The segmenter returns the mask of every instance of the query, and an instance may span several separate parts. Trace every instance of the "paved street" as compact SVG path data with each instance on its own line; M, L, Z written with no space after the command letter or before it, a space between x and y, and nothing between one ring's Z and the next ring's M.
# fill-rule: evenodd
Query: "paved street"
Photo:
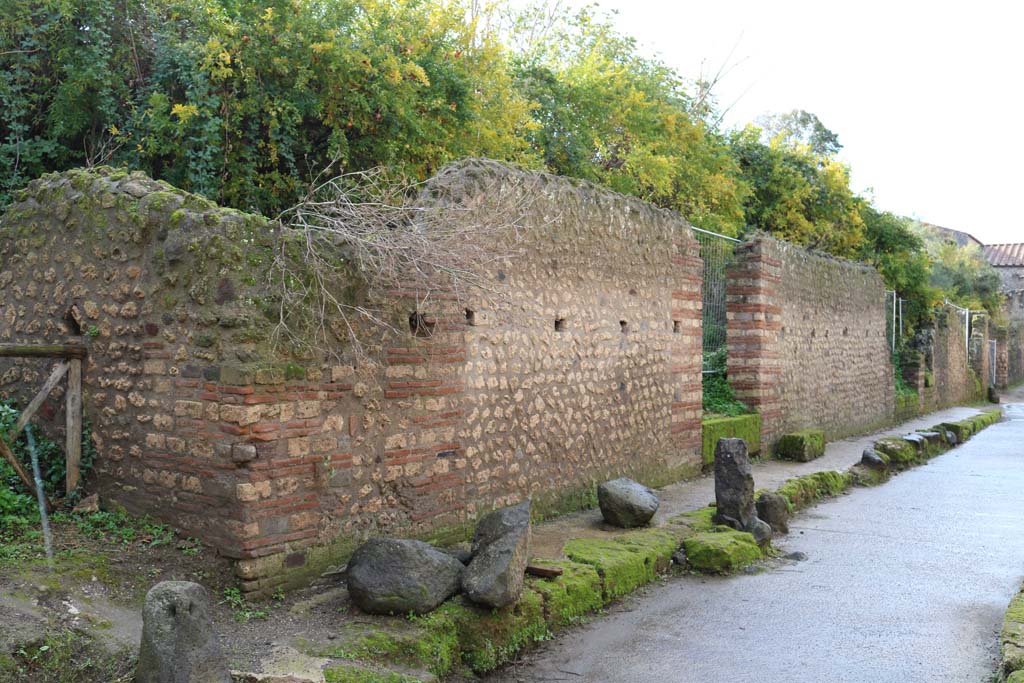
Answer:
M806 561L774 560L760 573L721 578L691 576L674 578L610 609L610 613L547 644L520 664L491 676L490 682L524 681L729 683L789 681L882 683L943 682L984 683L995 668L998 632L1007 603L1024 578L1024 405L1005 405L1008 419L987 429L967 443L874 489L861 489L806 511L795 519L789 536L777 544L783 553L804 552Z

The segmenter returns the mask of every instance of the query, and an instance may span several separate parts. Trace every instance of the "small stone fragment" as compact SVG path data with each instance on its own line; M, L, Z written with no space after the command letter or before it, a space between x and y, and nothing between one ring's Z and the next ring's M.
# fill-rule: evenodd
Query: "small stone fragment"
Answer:
M786 500L780 495L773 492L763 492L758 498L756 504L757 516L769 524L774 533L788 534L789 509Z
M464 567L456 558L424 542L412 540L375 538L368 541L356 550L348 564L347 575L348 588L353 603L366 612L378 614L422 614L432 610L458 591Z
M769 544L773 536L772 527L764 521L756 517L754 517L750 524L750 528L747 531L752 535L759 546L764 547Z
M628 478L620 478L602 483L597 490L599 506L605 521L611 525L623 528L632 528L646 525L655 514L659 506L659 498L650 488Z
M94 513L99 511L98 493L94 493L82 499L79 503L74 506L72 512L80 514Z
M796 562L804 561L808 559L808 556L804 553L799 551L795 551L782 556L786 559Z
M876 451L870 448L866 448L862 453L861 464L870 469L883 471L887 469L887 463Z
M200 584L184 581L168 581L159 583L148 592L143 608L143 628L135 683L231 683L231 675L212 625L208 592Z

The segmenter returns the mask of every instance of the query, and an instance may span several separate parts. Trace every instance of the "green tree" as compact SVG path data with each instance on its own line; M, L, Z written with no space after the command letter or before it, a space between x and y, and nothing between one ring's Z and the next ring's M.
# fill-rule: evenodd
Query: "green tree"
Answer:
M756 121L769 141L778 141L781 146L790 147L806 146L813 155L820 157L831 157L838 153L842 148L837 135L825 126L815 114L797 109L783 114L765 115Z
M904 336L908 337L930 320L933 307L942 300L942 293L930 284L931 272L931 262L922 240L913 229L913 221L887 212L881 212L866 203L862 209L865 239L859 259L874 266L882 276L888 288L894 290L899 298L905 299L903 306Z
M772 233L785 240L845 257L857 257L864 243L864 226L861 211L865 201L852 191L847 167L831 156L815 155L809 146L777 136L768 143L763 142L763 130L751 125L732 134L731 148L741 170L743 180L752 189L745 202L746 223L750 227Z
M693 109L695 104L681 76L661 62L641 55L633 39L616 31L607 18L602 18L587 8L575 14L538 14L536 10L521 16L511 41L520 48L513 61L519 89L537 105L533 112L534 125L525 134L550 171L595 182L680 212L697 226L735 235L743 226L742 201L746 191L725 141ZM538 21L548 22L545 30L538 30Z

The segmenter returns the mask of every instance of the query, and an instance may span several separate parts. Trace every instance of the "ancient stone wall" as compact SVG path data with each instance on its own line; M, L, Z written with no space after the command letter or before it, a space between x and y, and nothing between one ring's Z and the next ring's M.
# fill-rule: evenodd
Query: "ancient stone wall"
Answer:
M926 397L924 408L930 410L971 402L980 398L979 381L969 363L968 330L963 310L946 305L936 312L930 362L927 367L932 376L931 386L934 390Z
M968 357L969 365L975 376L980 381L982 388L994 384L992 371L995 359L992 353L989 341L993 339L994 330L989 316L985 313L971 313L970 333L968 347Z
M885 331L885 289L879 274L867 266L822 255L762 235L738 247L735 262L729 273L727 296L729 378L740 399L755 406L762 415L762 438L769 446L785 432L813 426L824 430L829 440L860 432L891 421L894 409L894 388Z
M1008 326L1005 358L1005 370L1001 387L1011 386L1024 381L1024 322L1017 320L1011 320Z
M505 232L490 236L500 257L479 265L487 291L424 295L421 283L381 292L353 272L351 288L391 324L390 330L359 328L364 350L357 354L338 337L337 348L298 352L276 342L273 256L286 252L280 228L262 218L222 209L145 177L104 170L51 176L32 183L0 221L0 342L84 341L88 346L84 404L99 455L95 475L103 500L166 520L238 560L238 572L247 590L266 591L291 576L344 559L345 551L371 533L431 534L459 528L492 507L534 496L540 508L554 509L602 478L626 473L656 485L700 469L700 265L696 243L680 217L594 187L478 161L446 170L453 220L472 220L517 209ZM25 400L48 372L38 361L0 363L1 392Z

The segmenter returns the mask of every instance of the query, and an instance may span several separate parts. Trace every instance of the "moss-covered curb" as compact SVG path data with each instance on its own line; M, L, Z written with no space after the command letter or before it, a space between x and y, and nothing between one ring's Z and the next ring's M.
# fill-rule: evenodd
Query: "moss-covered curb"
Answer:
M873 449L885 464L884 469L872 469L858 463L845 472L831 471L818 472L787 480L776 492L786 499L791 512L798 511L822 499L837 496L854 486L872 486L881 484L888 480L891 474L922 464L932 457L936 456L965 441L982 429L1000 420L1003 412L997 408L960 421L943 423L902 437L884 437L874 443ZM953 439L948 438L950 432L954 435Z
M761 416L755 413L746 415L706 419L702 423L702 461L705 467L713 465L715 448L720 438L742 438L747 444L748 453L752 455L759 453L761 448L760 432L761 428Z
M1015 680L1013 674L1017 672L1016 680L1024 680L1024 584L1021 589L1011 601L1006 612L1000 636L1001 650L1000 674L1006 676L1008 681Z
M713 524L715 508L708 506L672 517L662 527L633 530L602 538L570 539L562 549L568 560L541 560L542 565L560 567L564 573L552 579L528 577L523 596L517 604L500 610L484 610L457 596L426 616L382 618L379 626L357 627L326 646L302 645L307 654L370 662L384 667L391 663L442 678L465 668L479 675L503 665L532 644L550 638L555 631L578 622L605 605L653 581L669 569L674 554L682 545L688 566L695 571L718 574L736 571L762 558L765 552L749 534ZM889 474L919 464L952 445L946 433L951 431L957 444L999 419L1002 413L997 409L957 422L938 425L919 438L883 438L874 445L886 466L885 470L870 470L859 464L845 472L825 471L790 479L776 491L785 498L792 511L799 511L822 499L838 495L855 485L872 485L888 479ZM329 682L346 683L357 673L368 671L355 663L333 667ZM412 683L418 680L404 673L376 674L372 681ZM1020 627L1022 645L1015 651L1024 667L1024 625ZM1019 611L1024 622L1024 597Z

